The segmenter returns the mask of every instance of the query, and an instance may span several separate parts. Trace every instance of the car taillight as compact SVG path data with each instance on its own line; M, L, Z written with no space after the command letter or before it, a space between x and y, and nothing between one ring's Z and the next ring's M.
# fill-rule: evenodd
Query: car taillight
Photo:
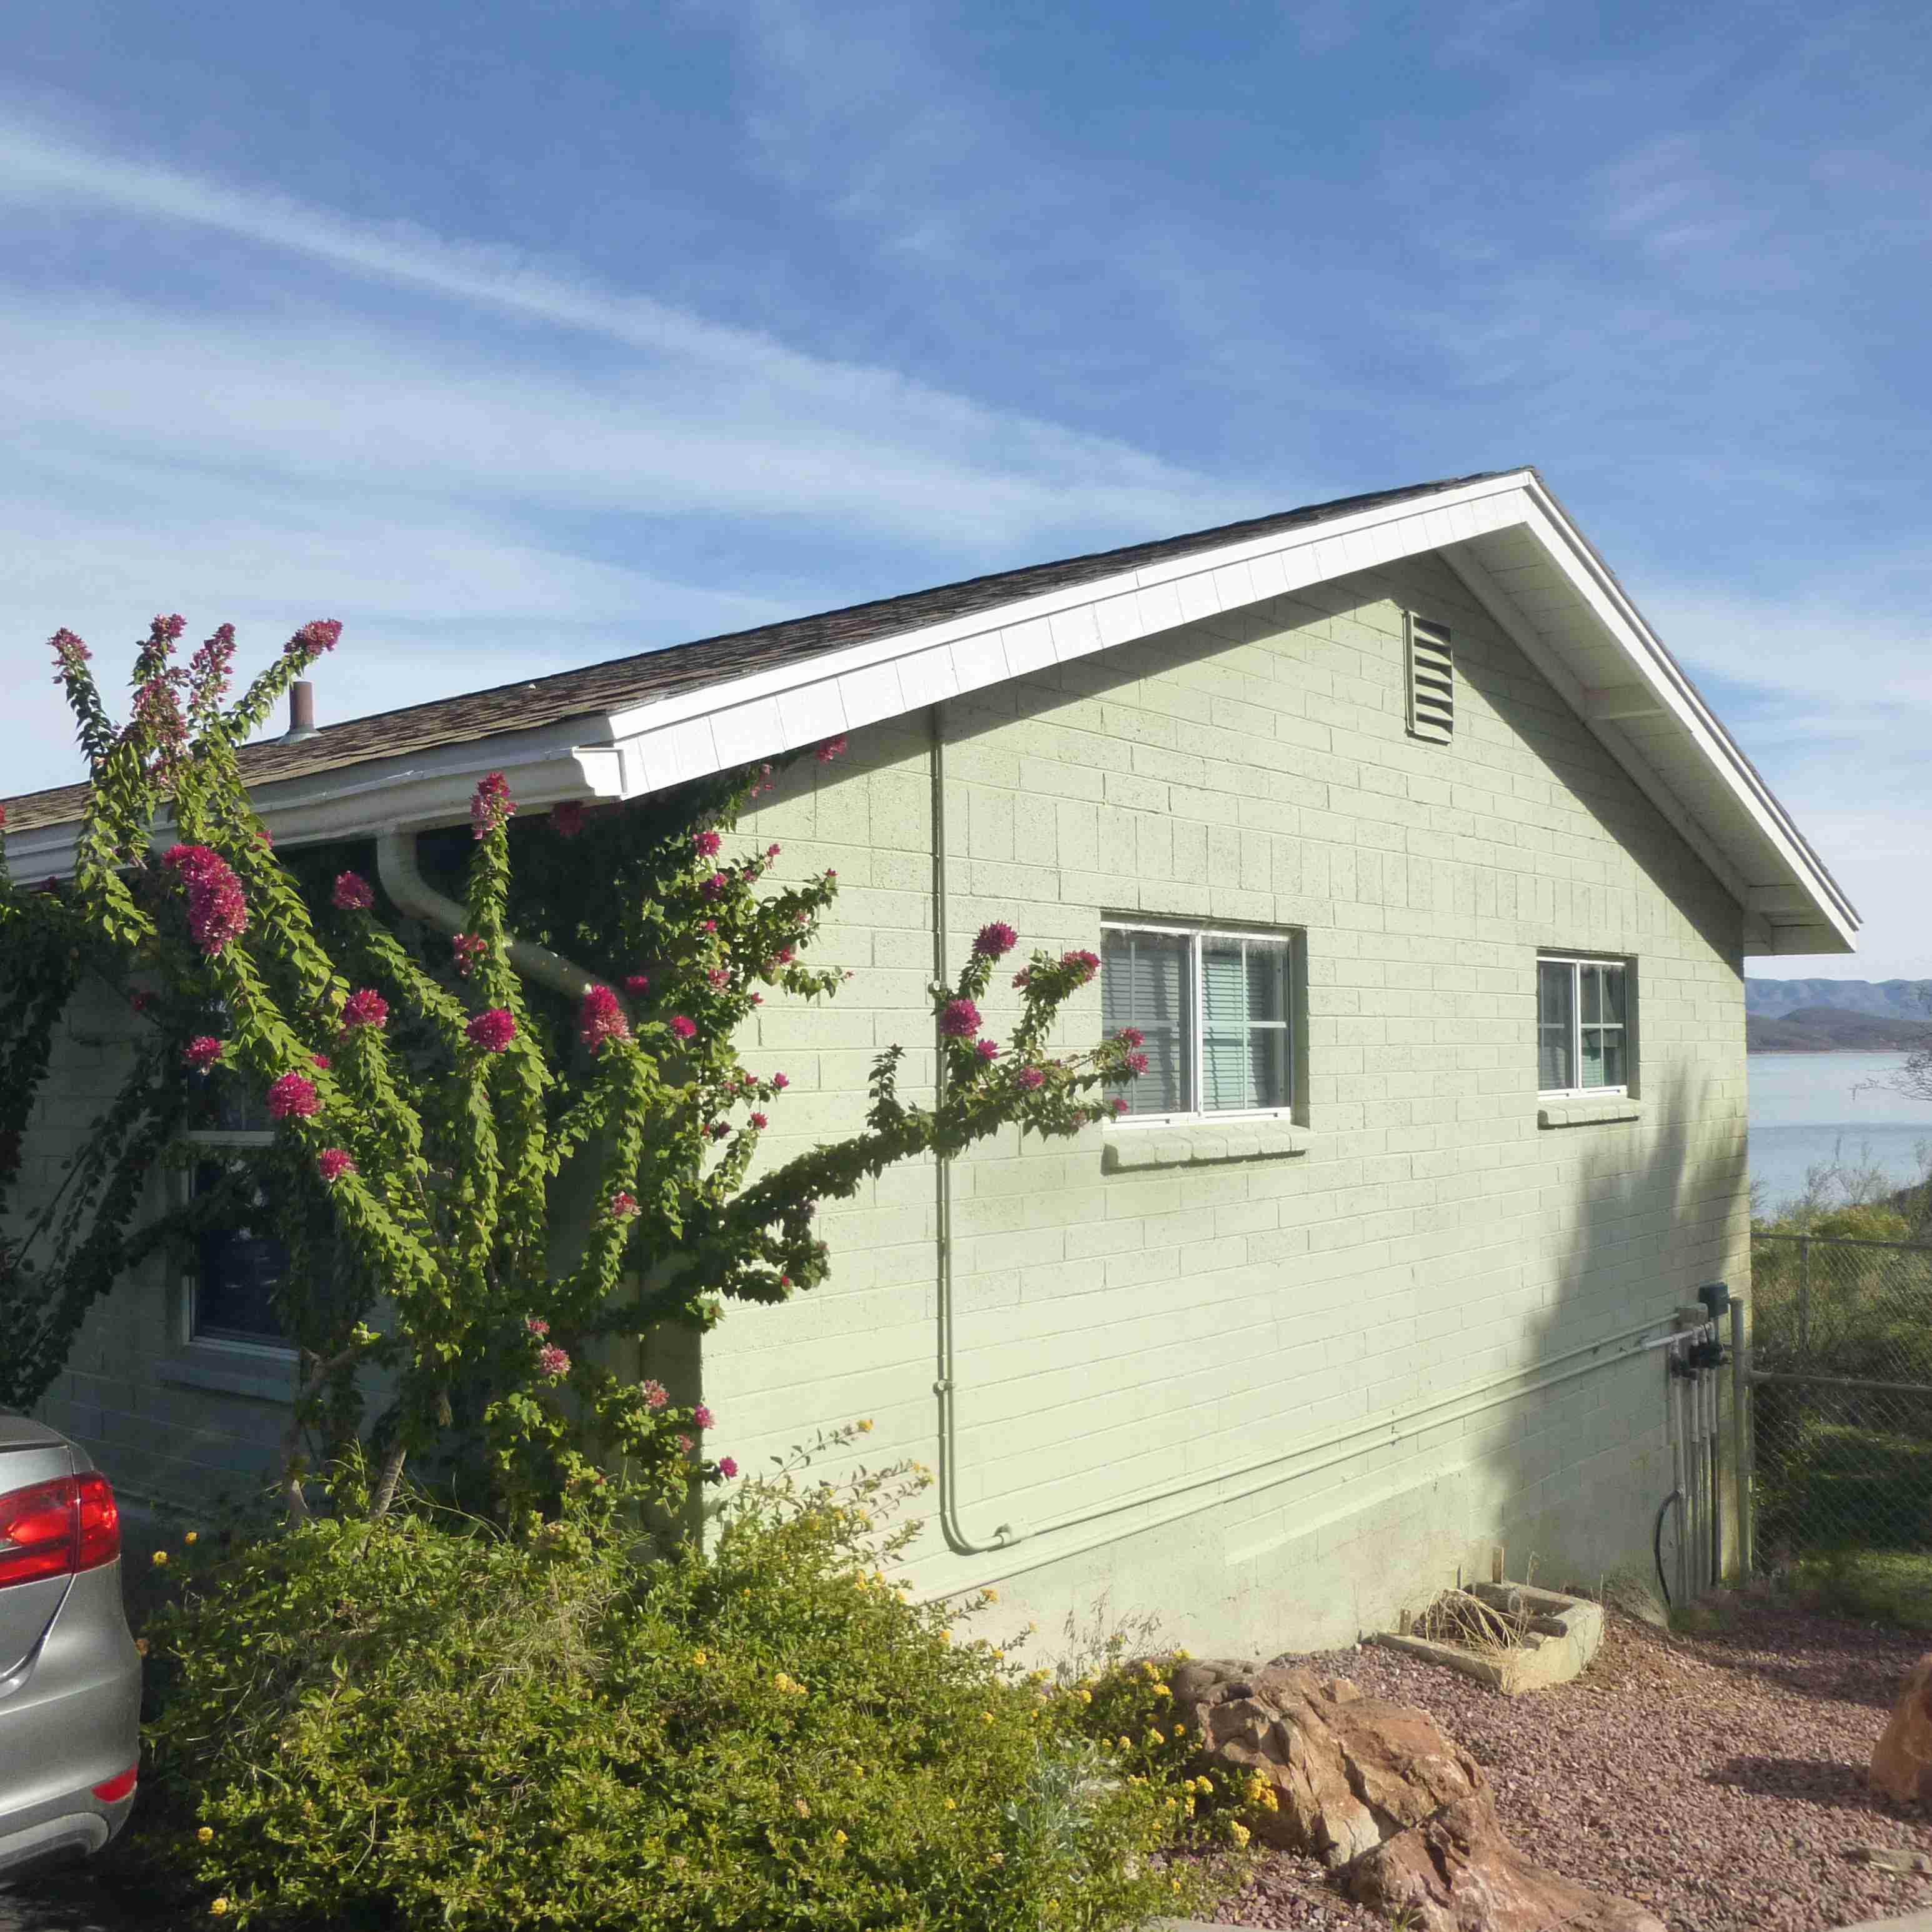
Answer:
M118 1557L120 1544L118 1508L108 1481L97 1472L62 1478L0 1495L0 1588L99 1566Z
M135 1789L138 1780L139 1767L138 1762L109 1780L91 1788L96 1799L109 1803L117 1802L129 1796Z

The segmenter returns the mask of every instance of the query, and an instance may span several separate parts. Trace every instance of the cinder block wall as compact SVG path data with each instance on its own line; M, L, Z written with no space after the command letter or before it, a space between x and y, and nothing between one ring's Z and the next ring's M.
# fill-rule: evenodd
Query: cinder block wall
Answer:
M1216 1159L1208 1142L1160 1165L1110 1172L1108 1128L1048 1146L1008 1135L954 1165L952 1264L957 1328L956 1540L1010 1546L962 1551L929 1520L914 1567L923 1592L1001 1586L1003 1628L1030 1616L1049 1645L1068 1614L1158 1612L1173 1641L1264 1653L1350 1639L1506 1544L1513 1572L1594 1586L1613 1567L1648 1568L1651 1516L1670 1486L1660 1356L1618 1359L1611 1339L1672 1310L1706 1279L1747 1279L1748 1211L1741 909L1445 567L1426 558L1185 628L946 705L942 716L950 961L986 919L1010 920L1028 946L1097 946L1103 913L1281 925L1306 934L1306 1151ZM793 873L837 866L842 892L818 954L856 975L829 1009L773 1002L744 1042L748 1059L791 1075L766 1156L860 1124L869 1056L894 1040L914 1048L907 1078L930 1082L933 884L930 752L921 720L856 734L846 761L802 770L751 828ZM782 1308L734 1310L704 1346L704 1392L721 1418L716 1444L751 1468L826 1424L871 1416L868 1455L938 1463L934 1178L927 1165L899 1170L825 1223L837 1257L832 1282ZM1534 961L1539 946L1627 953L1638 961L1640 1118L1556 1128L1538 1120ZM1405 733L1403 607L1447 621L1457 640L1457 729L1446 747ZM1101 1024L1097 986L1066 1010L1065 1044L1090 1042ZM995 1038L1015 1010L1003 975L986 1006Z
M288 1414L289 1366L260 1353L188 1346L184 1324L184 1284L158 1256L88 1311L64 1367L37 1409L43 1418L80 1442L128 1500L196 1508L267 1484L273 1474ZM22 1226L58 1190L69 1160L124 1082L141 1022L102 986L85 985L58 1024L46 1082L22 1142L27 1161L16 1202ZM149 1183L148 1206L158 1213L174 1177L158 1172Z

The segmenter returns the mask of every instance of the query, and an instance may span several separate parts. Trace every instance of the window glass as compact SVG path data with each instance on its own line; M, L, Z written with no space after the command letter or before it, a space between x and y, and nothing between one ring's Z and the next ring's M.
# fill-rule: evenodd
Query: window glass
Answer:
M1538 962L1538 1024L1539 1087L1546 1092L1627 1087L1630 1072L1628 1035L1628 973L1620 963L1544 958Z
M1545 1090L1568 1089L1576 1084L1574 1050L1574 970L1568 964L1544 961L1539 963L1539 1085Z
M1109 930L1102 937L1102 1001L1104 1029L1110 1036L1130 1025L1144 1034L1148 1072L1119 1090L1132 1114L1168 1114L1192 1108L1192 946L1186 934Z
M287 1248L268 1224L266 1192L258 1183L252 1190L256 1214L242 1212L227 1226L203 1230L196 1238L190 1329L192 1339L244 1342L272 1346L286 1346L288 1337L275 1304L275 1294L290 1266ZM198 1195L218 1185L224 1174L224 1162L208 1159L196 1163L193 1175L194 1190Z
M1288 1106L1294 1096L1292 1062L1289 1050L1288 974L1291 948L1288 940L1222 933L1151 932L1109 927L1104 936L1101 1005L1107 1032L1138 1026L1144 1038L1148 1070L1124 1091L1129 1112L1141 1114L1232 1113Z

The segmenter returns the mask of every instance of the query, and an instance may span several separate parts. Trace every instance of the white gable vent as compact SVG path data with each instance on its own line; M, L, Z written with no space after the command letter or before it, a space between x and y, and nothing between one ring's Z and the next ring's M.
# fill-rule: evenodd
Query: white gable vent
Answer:
M1407 620L1408 728L1412 735L1431 742L1447 743L1453 736L1454 702L1453 650L1450 633L1446 626L1409 613Z

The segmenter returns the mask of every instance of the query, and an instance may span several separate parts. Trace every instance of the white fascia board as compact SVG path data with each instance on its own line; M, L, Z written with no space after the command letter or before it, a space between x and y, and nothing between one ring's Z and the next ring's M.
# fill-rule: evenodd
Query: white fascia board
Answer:
M587 720L572 720L260 784L250 792L255 809L278 844L304 844L460 823L465 818L476 784L484 772L500 770L512 776L512 790L520 806L538 811L561 801L621 798L621 762L614 747L586 742ZM12 876L25 883L72 874L80 827L70 822L6 834L7 859ZM164 812L157 820L154 836L158 847L172 842L172 820Z
M1798 884L1805 889L1821 923L1837 932L1839 944L1831 950L1853 950L1860 922L1855 910L1805 848L1788 815L1744 758L1738 747L1670 658L1611 574L1537 479L1532 476L1527 484L1531 532L1628 658L1640 684L1688 734L1707 765L1719 776L1738 806L1775 848L1788 871L1787 879L1752 884Z
M794 750L851 730L1192 622L1203 623L1315 583L1425 552L1525 520L1528 512L1526 470L1172 560L862 644L612 714L608 723L624 755L627 794L653 790L760 757Z

